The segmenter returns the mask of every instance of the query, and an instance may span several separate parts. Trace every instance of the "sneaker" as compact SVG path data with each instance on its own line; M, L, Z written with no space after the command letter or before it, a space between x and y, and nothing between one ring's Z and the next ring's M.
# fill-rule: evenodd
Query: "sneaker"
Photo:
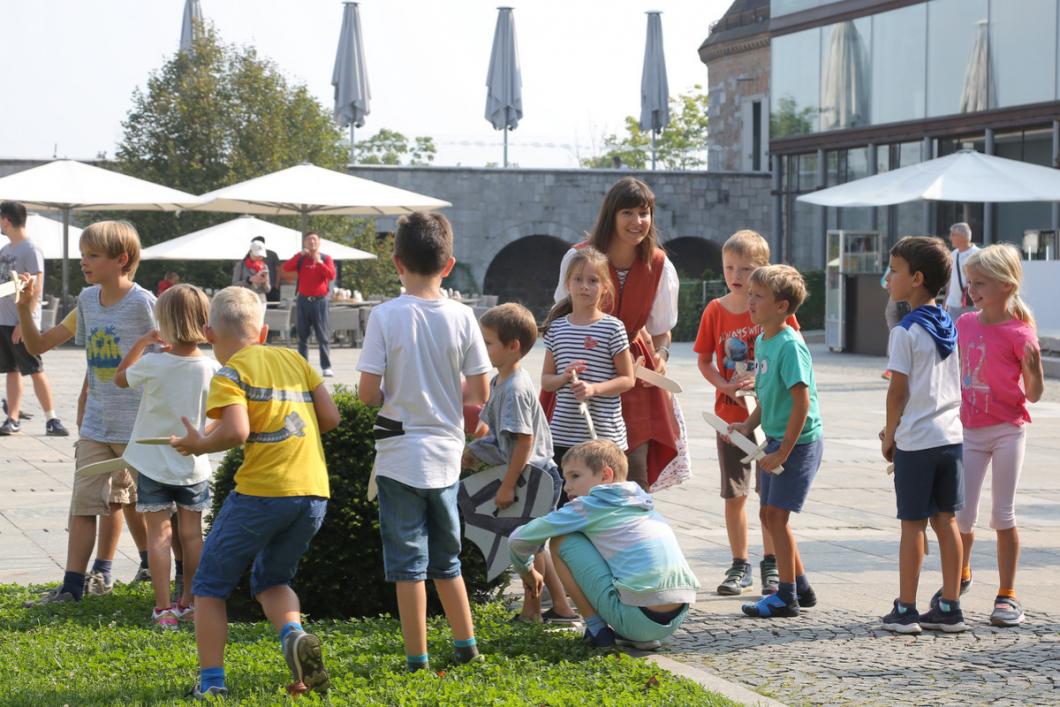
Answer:
M1023 612L1020 604L1015 598L998 596L995 600L994 608L990 616L990 623L995 626L1004 627L1012 627L1017 626L1025 620L1025 616Z
M969 591L972 584L972 577L966 580L962 579L960 585L959 596L964 596ZM932 597L930 601L930 606L932 609L937 608L938 604L942 597L943 588L940 588Z
M228 690L224 687L211 687L204 691L200 690L200 685L197 681L192 689L188 694L188 696L198 701L218 699L226 699L228 695Z
M334 375L333 369L329 368L326 368L322 370L322 376L325 377L333 377Z
M557 613L553 608L550 608L541 614L542 623L551 624L569 625L583 621L579 613L575 613L571 616L564 616Z
M733 561L732 566L727 570L724 581L718 586L716 591L719 595L730 596L736 596L750 590L753 580L750 562Z
M963 611L959 608L955 608L949 611L943 611L941 605L937 607L932 607L928 613L920 615L919 625L924 629L935 630L940 630L946 633L956 633L965 631L968 628L963 619Z
M301 631L293 631L287 636L284 646L284 655L292 674L295 683L303 683L307 689L322 693L327 692L330 686L330 679L324 666L320 641L315 635Z
M904 634L921 634L922 628L919 622L920 618L919 612L914 609L910 609L903 613L899 612L899 600L895 598L893 610L887 615L881 618L883 630Z
M58 586L41 595L38 599L27 601L23 603L23 608L29 608L56 603L67 603L79 601L70 593L61 591L61 586Z
M741 610L746 616L760 618L779 618L798 617L800 610L797 599L793 604L788 604L776 594L771 594L754 603L743 604Z
M171 607L171 611L178 620L182 622L193 622L195 614L195 605L185 606L179 605L179 601Z
M171 609L164 609L160 611L157 609L152 610L152 619L162 631L174 631L178 630L178 618Z
M613 648L616 642L616 636L613 630L609 626L604 628L594 636L587 627L583 635L583 641L589 644L594 648Z
M52 418L46 422L46 436L57 436L64 437L69 436L69 432L62 423L59 418Z
M31 420L34 416L32 414L26 411L20 411L20 420L23 421ZM8 408L6 398L2 399L2 411L5 416L9 415L8 414Z
M800 608L809 608L814 607L817 603L817 599L816 594L812 586L808 586L805 591L797 591L797 598Z
M103 596L109 594L113 591L113 578L108 584L103 572L97 570L89 572L85 578L85 596Z
M775 557L771 559L763 559L760 563L760 569L762 592L763 597L775 594L779 589L779 573Z
M131 586L141 582L145 582L150 583L152 579L149 568L145 567L139 567L133 578L129 583Z
M4 423L0 427L0 436L7 436L20 433L21 431L21 426L20 422L7 417Z
M661 648L662 643L658 640L638 641L625 638L616 633L614 636L615 643L620 646L632 648L642 651L655 651Z

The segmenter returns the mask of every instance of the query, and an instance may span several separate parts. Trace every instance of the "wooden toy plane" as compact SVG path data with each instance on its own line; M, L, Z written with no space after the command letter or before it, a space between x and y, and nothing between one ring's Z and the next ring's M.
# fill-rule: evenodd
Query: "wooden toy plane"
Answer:
M767 442L757 445L750 439L740 433L729 431L729 424L712 412L703 411L703 418L718 432L729 437L736 446L747 455L740 461L746 463L757 461L766 456L765 449ZM770 472L778 475L783 472L783 467L779 466L774 470Z

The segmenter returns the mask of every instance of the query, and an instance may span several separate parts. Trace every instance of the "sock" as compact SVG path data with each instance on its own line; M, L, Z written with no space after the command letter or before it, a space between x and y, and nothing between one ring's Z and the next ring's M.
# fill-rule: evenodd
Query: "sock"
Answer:
M940 599L939 603L939 607L942 612L946 613L950 613L956 611L960 609L960 604L959 600L950 602L945 600Z
M303 626L298 622L287 622L281 629L279 633L279 639L281 644L281 648L285 647L287 636L294 631L304 631Z
M900 601L897 604L897 609L898 613L903 615L910 612L918 613L916 609L915 603L904 603Z
M473 636L465 640L455 639L453 640L456 658L461 662L469 662L476 658L479 654L475 637Z
M1013 588L1000 588L997 594L997 598L1009 598L1016 599L1016 593Z
M201 692L204 692L212 687L225 688L225 672L223 667L205 668L201 668L200 673L199 688Z
M140 560L140 568L148 568L148 552L145 550L139 552Z
M183 560L175 560L175 575L183 575Z
M777 594L779 598L789 605L796 601L796 584L792 583L780 582Z
M775 563L776 562L776 558L775 554L767 554L763 557L764 561Z
M412 672L429 669L429 657L427 653L420 655L406 655L407 668L408 672Z
M798 593L803 593L810 589L810 584L805 574L796 576L795 586Z
M76 600L80 601L84 594L84 589L85 575L82 573L68 571L64 573L63 583L60 592L69 592Z
M45 410L45 415L46 421L49 421L53 419L57 419L57 417L54 411L55 410L47 410L46 412Z
M738 564L742 565L746 565L748 562L747 558L738 558L734 557L733 559L733 563L734 565Z
M92 568L92 572L100 572L103 574L105 582L109 585L112 579L112 568L113 560L102 560L97 558L94 562Z
M595 615L585 619L586 628L592 636L597 636L603 629L607 628L607 624L600 615Z
M962 567L961 580L966 582L970 580L972 576L970 565L965 565Z

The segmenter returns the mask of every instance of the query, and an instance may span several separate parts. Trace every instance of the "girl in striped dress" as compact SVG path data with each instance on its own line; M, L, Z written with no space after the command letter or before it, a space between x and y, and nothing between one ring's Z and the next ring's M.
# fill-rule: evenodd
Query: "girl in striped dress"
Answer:
M550 313L544 327L545 360L542 375L542 391L556 392L556 402L550 422L556 462L562 469L562 457L570 447L593 437L579 406L587 404L596 437L613 441L624 451L627 447L627 436L622 414L620 395L635 385L634 368L625 327L622 321L601 311L614 296L606 257L594 248L584 246L572 256L566 272L566 286L569 296L557 304Z

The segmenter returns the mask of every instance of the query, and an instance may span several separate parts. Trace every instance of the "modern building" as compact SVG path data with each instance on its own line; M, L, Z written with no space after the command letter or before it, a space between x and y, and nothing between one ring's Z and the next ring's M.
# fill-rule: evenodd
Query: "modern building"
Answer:
M824 234L830 228L880 230L888 244L903 235L929 233L945 235L951 222L969 221L979 242L1021 242L1025 230L1060 227L1060 210L1048 203L999 204L920 202L880 208L824 208L796 202L797 195L968 148L1036 164L1060 166L1060 0L736 0L698 50L708 69L711 129L710 168L772 172L773 239L782 257L802 267L821 268L825 257Z

